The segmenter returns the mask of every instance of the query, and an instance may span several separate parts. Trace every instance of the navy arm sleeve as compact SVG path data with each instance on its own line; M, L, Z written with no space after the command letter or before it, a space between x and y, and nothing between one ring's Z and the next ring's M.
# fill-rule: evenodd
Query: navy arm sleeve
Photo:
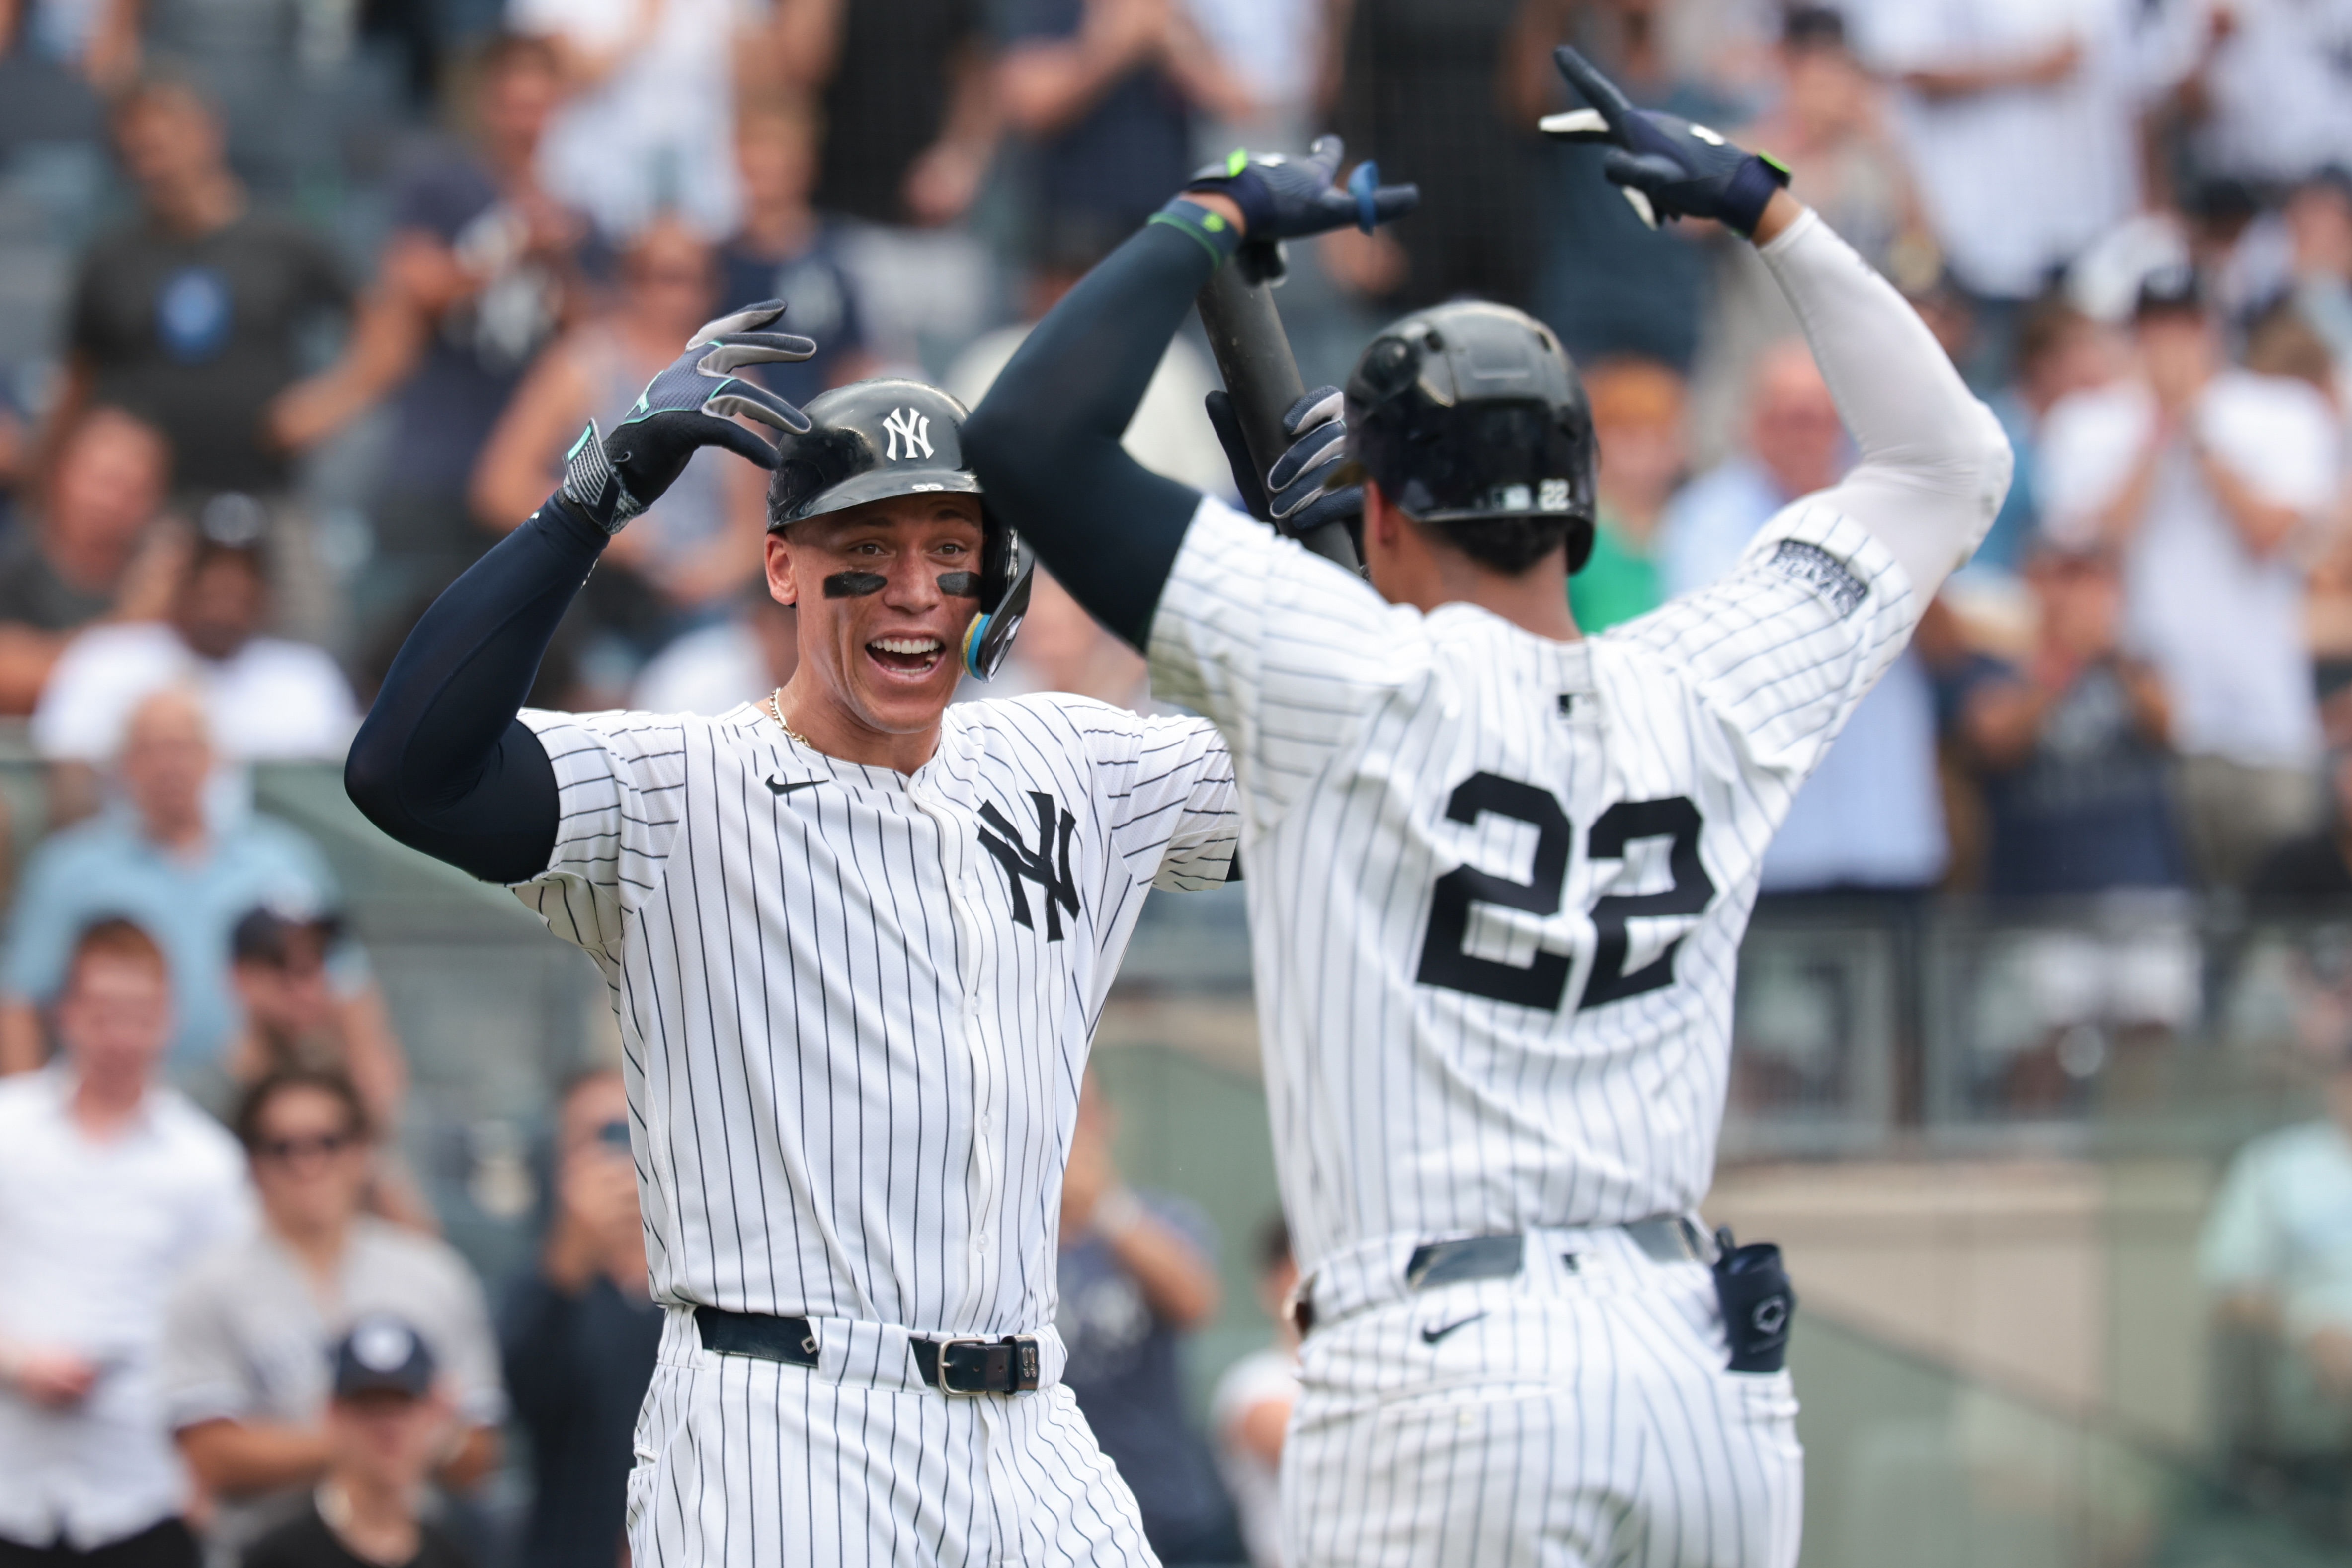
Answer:
M435 602L406 638L352 746L345 770L346 792L367 817L394 839L484 879L502 883L525 880L547 868L561 815L553 767L536 736L517 719L558 624L606 543L608 536L554 496L531 518L492 548Z
M995 513L1027 538L1054 574L1091 614L1134 647L1145 648L1158 601L1201 496L1192 489L1145 469L1124 451L1120 440L1173 334L1217 262L1203 243L1166 224L1146 225L1089 274L1043 319L1003 371L967 424L963 447Z

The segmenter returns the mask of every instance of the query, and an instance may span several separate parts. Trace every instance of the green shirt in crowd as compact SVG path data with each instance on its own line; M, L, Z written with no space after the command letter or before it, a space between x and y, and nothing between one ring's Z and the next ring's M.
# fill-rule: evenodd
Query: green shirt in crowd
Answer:
M1570 603L1578 627L1589 636L1656 609L1662 601L1658 571L1649 555L1631 546L1613 520L1603 513L1598 520L1592 553L1584 568L1570 579Z

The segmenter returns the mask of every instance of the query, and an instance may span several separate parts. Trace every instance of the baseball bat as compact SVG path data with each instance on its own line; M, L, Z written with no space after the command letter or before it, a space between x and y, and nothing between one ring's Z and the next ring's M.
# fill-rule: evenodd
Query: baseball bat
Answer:
M1195 297L1197 309L1252 461L1262 477L1287 447L1281 416L1307 390L1272 296L1270 281L1246 276L1239 257L1234 263L1219 268ZM1354 572L1361 566L1345 524L1332 521L1310 531L1299 540L1305 547Z

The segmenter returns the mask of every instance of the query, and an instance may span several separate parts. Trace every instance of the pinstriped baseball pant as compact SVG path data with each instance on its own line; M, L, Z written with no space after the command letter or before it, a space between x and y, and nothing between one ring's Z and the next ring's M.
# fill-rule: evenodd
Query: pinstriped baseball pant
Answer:
M1794 1568L1801 1537L1802 1463L1789 1373L1730 1373L1711 1273L1700 1264L1650 1261L1620 1233L1589 1233L1573 1266L1561 1251L1532 1244L1520 1277L1444 1286L1363 1310L1308 1336L1302 1352L1301 1392L1284 1454L1282 1483L1286 1562L1292 1567L1460 1564L1489 1568Z
M817 1370L702 1351L688 1314L673 1309L635 1435L636 1463L628 1481L627 1536L636 1568L834 1568L837 1564L934 1564L972 1568L1020 1563L1158 1565L1146 1542L1131 1492L1097 1446L1066 1385L1014 1395L947 1396L922 1384L904 1353L905 1333L864 1324L846 1351L820 1321L826 1345ZM1056 1342L1046 1364L1056 1374L1062 1359Z

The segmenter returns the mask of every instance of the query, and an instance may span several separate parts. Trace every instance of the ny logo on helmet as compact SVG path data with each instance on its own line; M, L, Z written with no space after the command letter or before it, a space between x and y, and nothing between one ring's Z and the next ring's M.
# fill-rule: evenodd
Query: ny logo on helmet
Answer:
M909 459L919 457L928 458L932 456L932 446L928 437L929 418L920 412L901 408L896 409L884 420L884 428L887 437L886 460L898 460L901 457L900 445L902 437L905 445L904 457Z

